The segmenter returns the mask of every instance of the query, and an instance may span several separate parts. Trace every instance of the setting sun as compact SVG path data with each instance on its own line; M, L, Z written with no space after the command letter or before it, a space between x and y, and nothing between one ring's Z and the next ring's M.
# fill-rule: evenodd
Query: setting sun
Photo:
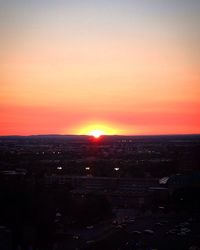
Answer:
M96 138L99 138L102 134L103 136L104 132L100 130L94 130L90 132L90 135Z
M189 134L200 134L200 98L199 56L200 46L199 42L200 34L200 1L196 0L185 1L177 0L172 1L136 0L82 1L12 0L0 1L0 8L5 10L5 15L0 15L0 28L3 33L0 46L1 55L0 62L0 135L28 135L47 134L88 135L94 130L100 130L105 135L110 135Z
M96 138L98 138L103 135L114 135L119 134L119 130L116 129L111 125L99 123L96 123L88 125L83 125L81 129L78 132L78 134L83 135L88 135L92 136Z

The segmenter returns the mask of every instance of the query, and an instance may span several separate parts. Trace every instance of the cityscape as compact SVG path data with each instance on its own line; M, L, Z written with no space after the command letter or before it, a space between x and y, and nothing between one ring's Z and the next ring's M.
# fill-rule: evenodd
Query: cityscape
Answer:
M200 27L200 0L27 0L0 0L0 31L1 35L0 50L0 250L200 250Z
M50 249L54 250L77 249L191 249L199 249L200 239L199 234L200 218L199 214L200 204L200 136L196 135L158 136L101 136L97 138L93 136L76 136L42 135L40 136L6 136L0 138L0 155L1 201L0 232L1 238L0 249Z

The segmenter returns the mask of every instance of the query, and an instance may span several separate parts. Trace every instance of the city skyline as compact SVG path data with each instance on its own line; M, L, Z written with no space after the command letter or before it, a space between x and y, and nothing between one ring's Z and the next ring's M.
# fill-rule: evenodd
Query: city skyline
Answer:
M200 32L198 27L200 22L200 2L195 0L187 1L183 0L167 1L140 0L80 1L64 0L52 1L43 0L39 1L9 0L0 2L1 7L0 28L2 35L2 39L0 47L1 54L0 112L0 135L62 134L89 134L93 131L99 130L108 135L117 134L127 135L168 134L200 134L200 79L199 50Z

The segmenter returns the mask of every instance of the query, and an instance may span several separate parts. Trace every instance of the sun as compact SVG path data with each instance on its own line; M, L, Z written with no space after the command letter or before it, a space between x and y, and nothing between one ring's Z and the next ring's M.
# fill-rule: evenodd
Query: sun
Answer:
M100 130L93 130L88 134L90 135L97 139L104 134L104 132Z
M97 139L104 135L115 135L119 133L119 131L117 129L113 128L113 126L109 124L109 125L105 123L91 123L83 125L81 129L80 128L77 134L83 135L87 135L92 136Z

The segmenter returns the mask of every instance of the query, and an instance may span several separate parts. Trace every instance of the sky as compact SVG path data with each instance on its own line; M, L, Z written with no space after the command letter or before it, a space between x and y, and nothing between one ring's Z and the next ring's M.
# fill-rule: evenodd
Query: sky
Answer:
M62 134L86 134L95 129L103 130L107 134L122 134L126 135L147 134L189 134L200 133L200 31L199 27L200 19L200 0L68 0L0 0L0 30L1 34L0 57L0 135Z

